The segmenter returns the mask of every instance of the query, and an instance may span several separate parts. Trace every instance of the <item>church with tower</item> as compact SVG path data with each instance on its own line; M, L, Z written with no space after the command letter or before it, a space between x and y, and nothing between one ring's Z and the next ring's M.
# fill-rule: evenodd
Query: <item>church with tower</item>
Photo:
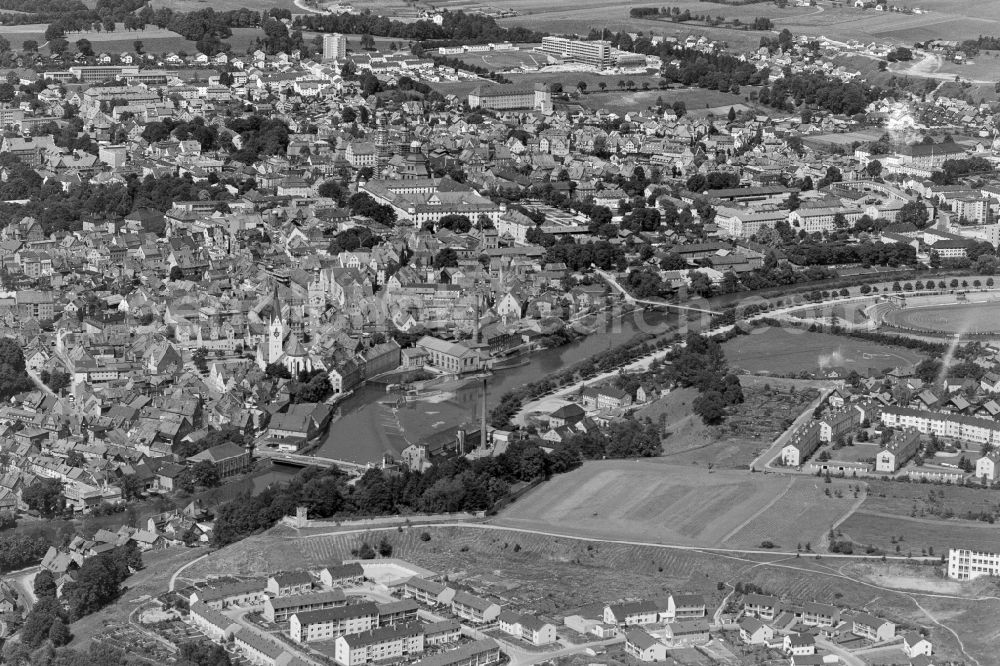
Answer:
M266 339L258 344L256 355L256 363L262 370L271 364L283 365L294 378L301 373L327 369L321 358L310 353L302 343L297 334L289 329L283 321L282 309L275 293L273 306L267 326Z

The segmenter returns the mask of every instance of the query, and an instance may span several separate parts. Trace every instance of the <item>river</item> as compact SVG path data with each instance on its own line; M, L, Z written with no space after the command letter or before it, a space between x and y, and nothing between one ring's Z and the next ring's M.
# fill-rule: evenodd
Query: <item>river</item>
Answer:
M397 409L393 403L396 395L387 393L382 385L372 384L364 386L338 405L339 417L331 426L323 444L315 451L316 455L360 463L379 462L384 452L397 456L410 443L416 443L428 435L448 427L480 419L481 382L473 382L438 401L420 400ZM494 372L487 382L487 409L492 408L506 391L541 379L557 371L624 343L643 332L662 334L676 324L678 316L658 311L638 311L618 317L607 318L594 333L569 344L536 352L530 355L528 364Z

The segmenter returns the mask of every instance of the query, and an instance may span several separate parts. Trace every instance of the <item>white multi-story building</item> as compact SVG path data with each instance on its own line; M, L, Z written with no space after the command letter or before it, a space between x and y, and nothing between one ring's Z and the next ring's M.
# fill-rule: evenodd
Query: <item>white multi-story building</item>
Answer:
M612 62L612 47L609 41L601 40L587 41L551 36L543 37L542 44L537 50L565 60L590 65L602 69L610 67Z
M319 610L300 612L291 615L289 623L289 634L297 642L310 642L318 640L330 640L342 635L356 634L368 631L378 626L378 608L374 603L366 602L352 605Z
M335 660L344 666L352 666L390 659L397 660L406 655L414 655L424 652L424 640L423 627L419 622L378 628L357 634L339 636L335 642Z
M982 552L963 549L950 549L948 561L948 577L959 580L969 580L984 576L1000 576L1000 553Z
M995 450L988 454L979 458L976 462L975 477L983 479L992 482L997 479L998 465L1000 465L1000 450Z
M324 34L323 41L323 58L329 60L341 60L346 57L347 37L341 33Z
M731 238L750 238L766 227L773 228L781 221L788 221L788 212L783 210L765 211L754 211L745 209L718 207L715 222L719 228L720 233Z
M939 437L944 437L981 444L988 443L1000 446L1000 423L991 420L955 414L931 412L902 407L886 407L882 413L882 424L896 428L914 428L925 434L933 433Z

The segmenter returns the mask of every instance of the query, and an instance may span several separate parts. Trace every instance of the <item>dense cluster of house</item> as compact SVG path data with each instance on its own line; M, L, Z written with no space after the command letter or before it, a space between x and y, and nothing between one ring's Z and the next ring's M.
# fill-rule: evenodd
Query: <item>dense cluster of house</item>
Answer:
M670 594L664 597L637 601L630 601L606 605L600 618L591 618L575 615L565 617L563 621L566 627L578 633L604 639L622 635L625 640L625 654L645 662L666 660L668 648L688 647L702 645L710 640L709 628L711 619L703 596L696 594Z
M499 661L502 655L497 641L462 627L498 627L507 635L539 646L555 642L555 627L531 616L502 611L497 604L431 580L413 576L395 581L389 588L399 593L399 601L371 602L356 589L368 580L362 562L335 563L317 570L280 572L265 578L209 581L190 591L188 621L209 639L225 644L232 643L250 662L264 666L281 665L317 648L343 666L359 666L370 663L411 662L425 666L485 666ZM261 615L266 624L254 625L239 621L232 611L263 606ZM436 620L427 620L417 616L420 605L434 611ZM275 625L281 629L283 641L270 636ZM356 588L348 597L345 588Z
M741 641L750 646L764 646L782 651L789 656L792 666L812 666L827 663L817 646L817 639L832 644L847 645L853 648L895 643L901 636L901 649L912 666L931 666L934 662L932 658L933 645L929 638L916 632L905 633L900 636L894 623L864 611L846 611L836 606L811 602L794 602L763 594L747 594L743 600L742 617L738 624Z
M913 368L897 368L884 377L859 380L858 384L833 391L819 414L795 429L781 450L778 459L781 464L815 473L827 473L846 476L907 476L912 479L959 483L970 481L991 485L998 479L1000 456L1000 408L995 397L1000 384L994 371L994 360L988 351L974 361L989 369L980 380L945 377L928 384L913 375ZM860 458L843 457L839 452L840 447L851 443L872 448L871 455Z

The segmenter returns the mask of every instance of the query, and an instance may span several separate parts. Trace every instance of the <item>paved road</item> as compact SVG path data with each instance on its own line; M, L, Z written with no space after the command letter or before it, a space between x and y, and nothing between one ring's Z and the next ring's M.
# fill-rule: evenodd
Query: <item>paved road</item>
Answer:
M174 591L177 578L178 578L179 574L192 565L207 557L211 553L206 553L182 565L174 572L169 580L168 591Z
M515 647L504 640L505 647L504 652L508 654L510 661L510 666L530 666L561 657L585 652L589 648L603 647L624 642L624 636L618 636L614 638L595 642L564 647L557 650L542 652L533 652Z
M245 616L250 613L262 610L264 606L256 606L247 608L237 608L222 613L239 624L246 630L252 632L264 639L279 645L288 652L294 655L308 664L315 666L325 666L322 662L318 660L306 651L298 648L293 648L283 641L280 641L270 634L259 627L246 620Z
M787 443L794 432L811 419L815 409L832 393L833 389L821 389L819 397L812 401L802 413L793 421L792 425L781 434L769 447L750 463L749 468L752 472L757 469L759 463L763 460L763 467L766 471L771 469L771 463ZM781 471L788 471L786 468Z
M664 543L587 537L574 534L570 531L558 532L528 529L490 523L452 522L423 523L420 527L457 527L537 535L558 538L563 538L592 543L603 543L700 552L708 554L753 555L759 556L792 557L803 555L796 551L760 550L665 544ZM333 530L326 532L287 537L291 539L309 539L335 535L362 534L383 531L397 531L397 526L373 527L352 530ZM873 561L880 559L870 555L838 554L820 554L823 559L846 561ZM907 557L886 554L885 559L914 562L939 562L939 557ZM925 596L961 599L967 598L953 595L927 594ZM894 592L898 590L871 584L870 586ZM1000 600L1000 597L982 597L974 600ZM845 574L829 574L839 577L854 580ZM762 562L763 566L774 562Z
M862 659L856 656L849 651L819 636L816 636L816 645L837 656L848 666L866 666L866 662Z

